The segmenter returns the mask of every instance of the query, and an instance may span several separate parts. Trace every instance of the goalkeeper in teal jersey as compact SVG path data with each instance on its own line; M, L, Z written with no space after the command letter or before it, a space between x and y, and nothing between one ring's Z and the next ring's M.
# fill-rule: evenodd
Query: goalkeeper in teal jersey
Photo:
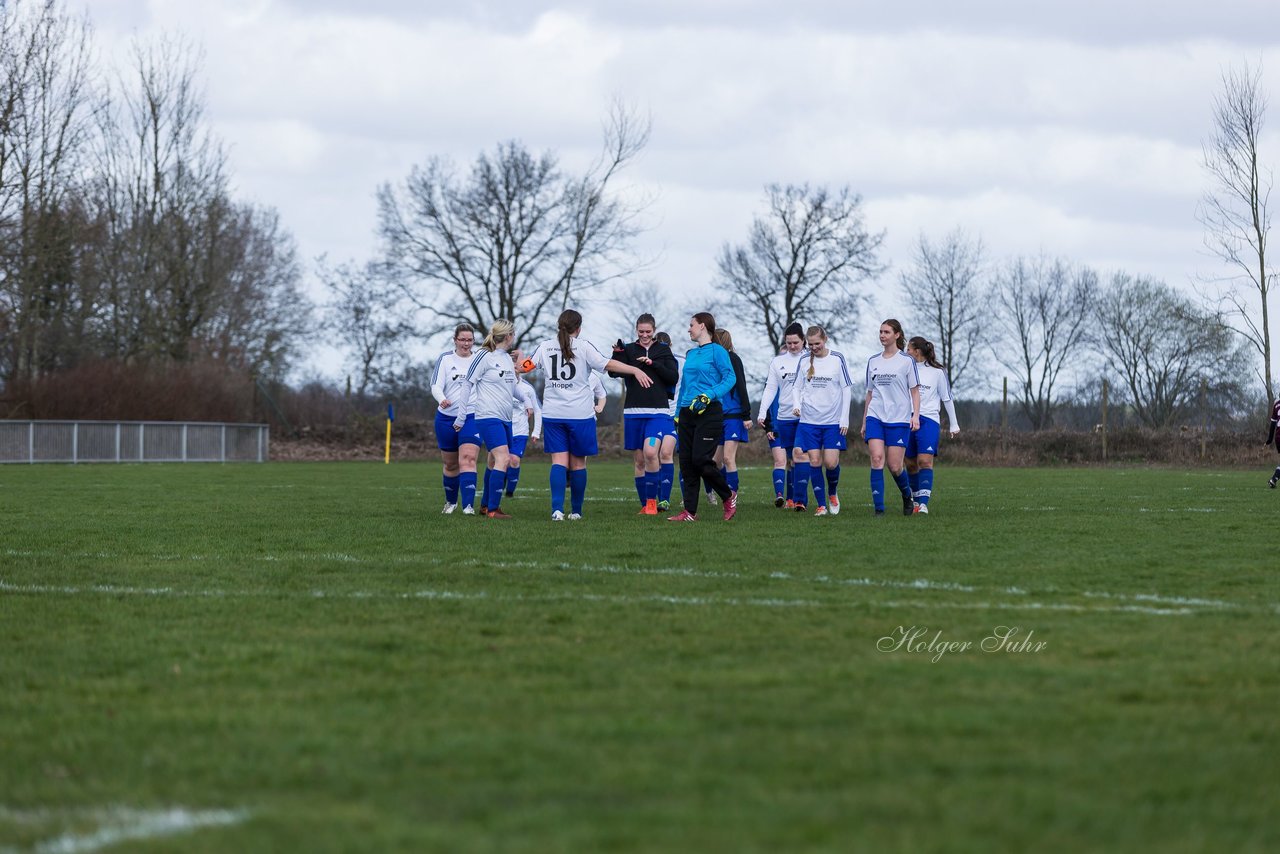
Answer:
M695 346L687 352L677 398L679 450L684 509L669 521L696 521L702 481L723 500L725 522L734 517L737 506L737 494L730 489L715 460L715 453L723 434L724 414L722 401L736 385L736 376L727 351L712 340L716 328L714 316L706 311L693 315L688 333Z

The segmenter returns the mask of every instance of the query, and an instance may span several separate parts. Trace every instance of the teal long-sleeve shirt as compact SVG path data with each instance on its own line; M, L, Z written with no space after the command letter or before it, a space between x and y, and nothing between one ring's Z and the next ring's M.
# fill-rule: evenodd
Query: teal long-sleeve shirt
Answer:
M697 395L705 394L713 400L723 401L736 384L736 377L727 350L713 341L687 351L677 403L679 411L687 408Z

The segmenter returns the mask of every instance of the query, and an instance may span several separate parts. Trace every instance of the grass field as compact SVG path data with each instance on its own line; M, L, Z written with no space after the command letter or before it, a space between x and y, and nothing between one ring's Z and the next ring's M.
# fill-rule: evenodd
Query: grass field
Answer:
M528 465L508 522L440 515L439 469L430 463L217 465L0 468L0 723L0 850L199 851L1097 851L1280 851L1280 671L1271 654L1280 626L1275 544L1278 493L1265 489L1266 472L1111 469L1008 470L940 469L932 516L871 518L864 469L845 469L842 516L820 520L772 508L767 469L747 470L739 520L680 525L637 516L628 465L595 465L584 522L550 524L545 466Z

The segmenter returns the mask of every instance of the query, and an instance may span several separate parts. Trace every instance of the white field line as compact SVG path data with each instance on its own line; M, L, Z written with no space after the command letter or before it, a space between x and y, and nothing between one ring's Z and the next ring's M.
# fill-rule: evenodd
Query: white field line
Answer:
M133 840L145 840L193 831L205 827L226 826L243 822L249 816L245 810L194 810L179 807L160 810L144 810L125 808L50 811L40 810L11 810L0 808L0 822L31 825L78 823L88 821L100 826L87 833L66 833L38 844L31 850L40 854L73 854L100 850Z
M1142 605L1093 605L1065 602L1010 601L1006 602L957 602L914 600L825 600L777 597L689 596L666 594L618 594L554 593L534 595L430 589L422 589L397 593L384 591L329 591L318 589L309 591L231 590L181 590L170 588L139 588L111 585L95 585L83 587L27 584L22 585L0 580L0 593L23 595L92 595L191 598L232 598L366 600L390 600L481 601L531 603L562 602L593 602L613 604L661 603L681 606L795 608L854 608L1003 610L1047 611L1077 613L1130 613L1163 616L1179 616L1199 613L1198 606L1190 604L1177 608L1161 608Z
M991 590L958 583L920 578L909 581L862 578L833 578L827 575L811 576L778 571L757 575L731 571L702 570L679 567L645 567L579 564L538 560L493 561L471 559L459 561L413 555L376 559L336 552L303 553L258 556L252 560L257 562L274 563L289 561L331 562L382 567L390 565L433 566L453 568L500 569L528 569L600 574L755 580L788 580L821 585L967 593L978 594L994 592L1016 596L1064 593L1055 586L1032 592L1012 585ZM1103 591L1085 591L1074 595L1160 605L1180 605L1200 608L1262 610L1280 613L1280 603L1245 604L1219 600L1167 596L1157 593L1123 593ZM172 588L121 588L106 584L80 588L34 587L21 590L0 580L0 592L89 592L211 597L247 595L285 595L278 593L244 593L236 591L185 591ZM178 554L130 555L101 552L62 553L7 549L3 554L22 557L111 559L128 558L167 562L228 562L228 557L215 554ZM345 593L329 595L350 596Z

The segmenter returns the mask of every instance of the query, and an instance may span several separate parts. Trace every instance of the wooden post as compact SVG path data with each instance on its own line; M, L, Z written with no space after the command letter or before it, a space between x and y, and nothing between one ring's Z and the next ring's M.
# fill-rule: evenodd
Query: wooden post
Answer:
M1102 382L1101 417L1102 460L1102 462L1107 463L1108 450L1107 447L1107 423L1108 397L1109 385L1108 380L1104 378Z
M1207 380L1202 378L1200 388L1201 429L1200 458L1205 459L1207 452L1207 413L1205 407L1205 402L1207 394Z
M1003 391L1001 407L1001 449L1002 455L1007 453L1007 420L1008 398L1008 379L1006 375L1003 380Z

